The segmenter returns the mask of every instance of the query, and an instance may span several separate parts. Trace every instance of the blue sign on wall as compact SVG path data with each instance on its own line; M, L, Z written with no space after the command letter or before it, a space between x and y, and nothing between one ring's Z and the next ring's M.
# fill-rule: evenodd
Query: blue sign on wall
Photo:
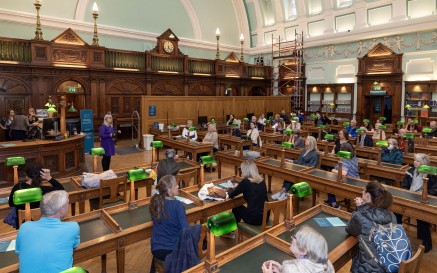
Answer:
M156 106L152 105L150 105L149 108L149 116L156 116Z
M80 110L81 129L83 131L92 131L93 129L93 113L91 109Z
M158 129L159 127L159 122L154 122L154 126L153 124L154 129Z

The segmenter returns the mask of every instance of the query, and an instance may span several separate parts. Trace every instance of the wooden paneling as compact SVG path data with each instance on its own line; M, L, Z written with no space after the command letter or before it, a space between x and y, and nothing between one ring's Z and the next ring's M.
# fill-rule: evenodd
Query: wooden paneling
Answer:
M233 114L239 118L246 117L246 113L254 113L258 117L261 113L270 112L279 113L283 109L289 113L290 111L290 97L226 97L228 96L220 97L190 96L191 97L179 96L141 96L141 112L143 113L141 123L141 133L144 134L148 133L154 122L164 123L167 126L172 123L179 125L185 124L188 119L191 119L196 125L198 116L208 116L208 119L214 118L219 122L225 122L226 115ZM156 106L156 116L149 116L149 106Z

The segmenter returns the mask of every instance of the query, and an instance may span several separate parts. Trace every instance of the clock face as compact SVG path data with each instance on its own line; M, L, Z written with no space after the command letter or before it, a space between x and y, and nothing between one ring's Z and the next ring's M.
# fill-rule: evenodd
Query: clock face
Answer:
M172 53L174 50L174 46L172 42L168 41L166 41L165 43L164 41L163 48L166 53Z

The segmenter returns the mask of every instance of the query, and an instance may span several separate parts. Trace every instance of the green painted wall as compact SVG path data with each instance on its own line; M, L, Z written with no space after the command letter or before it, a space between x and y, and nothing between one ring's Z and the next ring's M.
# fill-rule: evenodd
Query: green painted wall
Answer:
M42 0L42 6L40 12L41 16L48 16L62 18L70 19L74 19L75 12L78 0L70 0L66 1L58 0ZM0 4L0 8L19 11L36 14L35 6L33 4L33 0L2 0Z

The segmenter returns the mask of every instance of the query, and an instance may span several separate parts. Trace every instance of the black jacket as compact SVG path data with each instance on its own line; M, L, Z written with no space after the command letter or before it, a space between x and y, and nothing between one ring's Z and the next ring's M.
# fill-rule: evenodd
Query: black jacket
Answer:
M364 146L367 147L373 147L373 140L371 136L367 135L365 135L364 142ZM361 143L361 135L358 136L359 140L358 138L359 143Z
M408 190L410 189L412 183L414 171L415 171L415 167L412 167L407 171L401 183L401 187ZM427 184L428 192L429 195L437 196L437 176L433 175L428 175L428 179L429 179Z
M385 209L379 208L373 208L366 204L364 205L357 207L355 211L353 212L350 220L346 228L347 233L353 236L359 237L359 249L357 254L353 258L351 270L352 273L385 273L384 269L379 266L370 256L363 243L365 243L376 257L376 252L375 245L369 241L369 236L371 229L375 226L374 223L382 225L388 224L392 222L396 224L396 219L393 213Z
M171 175L176 176L178 173L180 168L179 164L176 160L172 159L164 159L159 161L157 169L157 180L159 183L160 178L166 175Z

